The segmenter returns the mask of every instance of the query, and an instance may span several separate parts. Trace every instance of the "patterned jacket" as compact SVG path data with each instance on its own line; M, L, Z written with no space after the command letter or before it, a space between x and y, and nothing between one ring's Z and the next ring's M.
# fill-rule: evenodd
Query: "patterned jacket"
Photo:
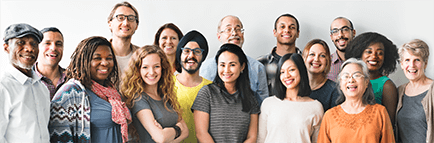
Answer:
M91 141L90 128L90 103L88 95L84 86L78 81L74 79L71 79L63 85L56 93L53 98L51 102L51 107L49 127L50 138L50 142L72 142L76 143L89 142Z

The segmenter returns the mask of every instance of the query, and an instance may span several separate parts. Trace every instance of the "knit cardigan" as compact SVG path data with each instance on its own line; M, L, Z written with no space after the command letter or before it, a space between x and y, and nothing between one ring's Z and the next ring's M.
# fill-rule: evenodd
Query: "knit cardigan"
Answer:
M90 103L88 95L84 86L78 81L74 79L71 79L63 85L56 93L53 98L51 102L51 107L49 127L50 138L50 142L63 142L86 143L91 142L90 125Z

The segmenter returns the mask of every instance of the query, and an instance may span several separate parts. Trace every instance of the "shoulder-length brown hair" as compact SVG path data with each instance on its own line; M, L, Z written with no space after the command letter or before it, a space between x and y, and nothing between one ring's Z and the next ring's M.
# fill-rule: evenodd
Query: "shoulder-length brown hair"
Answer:
M146 85L142 78L140 70L142 65L142 60L147 56L151 54L156 54L160 57L161 61L162 73L160 80L158 82L158 87L157 91L163 100L166 110L170 111L168 108L166 103L169 103L176 112L180 115L180 108L174 89L174 80L173 75L171 71L171 67L163 50L154 45L147 45L140 48L135 51L130 60L128 64L128 69L125 70L125 73L122 79L121 90L122 95L126 103L127 107L132 108L134 105L134 101L140 100L143 92L145 91Z
M98 36L92 36L81 41L71 56L71 60L70 64L66 70L66 74L67 80L73 78L77 80L87 88L90 88L92 83L91 72L90 67L91 69L91 63L92 57L97 48L102 45L110 47L110 51L113 56L115 56L113 49L110 42L106 38ZM105 82L113 84L116 88L119 80L118 73L118 67L117 63L116 58L113 57L114 64L113 68L111 72L107 78Z
M326 52L326 63L327 63L326 67L323 72L324 77L325 76L329 73L331 65L331 57L329 48L326 42L320 39L314 39L310 41L306 44L306 45L302 53L303 53L303 59L306 60L310 50L313 45L318 44L322 45L324 49Z

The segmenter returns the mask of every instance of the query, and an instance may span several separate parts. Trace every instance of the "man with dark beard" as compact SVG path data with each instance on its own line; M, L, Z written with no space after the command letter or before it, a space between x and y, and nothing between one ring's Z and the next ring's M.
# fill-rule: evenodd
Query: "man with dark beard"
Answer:
M258 61L262 63L265 67L266 71L268 87L270 95L274 95L273 91L274 89L274 82L276 74L277 65L281 57L289 53L294 53L301 54L301 51L297 48L295 44L296 40L299 36L300 30L299 22L293 15L289 14L282 14L275 21L273 33L276 38L277 42L276 46L272 50L270 54L264 55L258 58Z
M182 116L187 125L189 130L189 134L188 138L184 139L184 142L197 142L195 131L195 127L193 115L191 107L200 89L204 86L212 83L211 81L204 78L199 75L199 69L202 63L205 59L208 53L208 46L207 42L205 38L202 34L194 30L187 33L179 42L177 46L176 55L176 63L180 63L182 68L175 69L181 74L177 74L175 80L175 87L177 98L182 110Z
M331 55L331 64L330 71L327 76L327 78L336 82L337 82L337 77L340 71L339 69L344 61L345 61L345 50L349 42L355 37L356 31L353 26L352 22L348 19L344 17L338 17L333 20L333 21L330 27L330 37L336 48L336 52Z

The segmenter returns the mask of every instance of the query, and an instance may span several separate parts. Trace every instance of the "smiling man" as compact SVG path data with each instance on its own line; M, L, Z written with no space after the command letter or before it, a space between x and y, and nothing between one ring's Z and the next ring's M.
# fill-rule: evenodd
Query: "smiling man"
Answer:
M40 32L43 33L43 37L42 41L39 45L39 54L37 62L33 68L38 76L41 77L41 81L43 82L50 92L50 99L52 99L55 93L58 86L62 85L65 81L65 77L64 68L60 67L59 63L62 59L64 47L64 39L62 34L59 29L53 27L49 27L41 30Z
M118 63L119 69L119 76L121 77L124 69L127 65L129 60L131 57L133 52L139 47L131 43L132 37L138 27L139 21L139 17L136 8L127 2L123 2L115 5L112 10L108 18L108 24L113 36L110 40Z
M330 71L327 76L327 78L336 82L337 82L337 77L340 71L339 70L342 64L345 60L345 54L346 48L349 42L352 41L355 36L356 32L352 23L350 20L344 17L338 17L333 20L333 21L330 27L330 37L336 48L336 52L331 55L331 64Z
M299 22L293 15L289 14L281 14L276 20L274 24L274 28L273 33L276 38L277 42L276 46L273 48L270 54L264 55L258 58L258 61L262 63L265 67L266 71L268 87L270 95L274 95L273 91L274 89L274 82L276 74L277 65L281 57L289 53L294 53L301 54L301 51L297 48L295 44L296 40L299 36L300 30Z
M12 24L5 30L4 45L3 43L4 50L9 54L10 66L8 63L8 68L3 74L0 79L0 142L25 142L42 143L49 142L48 124L50 113L50 105L49 92L32 68L38 57L38 45L43 38L43 35L35 28L27 24Z
M219 23L217 29L217 37L221 44L231 43L236 45L242 48L244 41L244 32L243 25L238 17L231 15L229 15L222 18ZM247 56L248 62L248 66L250 85L251 89L252 89L259 104L260 105L265 98L269 96L266 75L264 67L262 64L253 58ZM203 62L203 66L202 66L199 74L205 78L209 80L213 81L216 76L217 70L217 64L214 58L209 58Z
M181 66L176 69L181 74L177 74L175 79L175 83L177 99L181 107L182 111L182 116L187 125L189 130L189 134L188 138L184 139L184 142L197 142L194 120L193 115L191 108L196 97L200 89L204 86L212 83L211 81L204 78L199 75L199 69L202 63L206 57L208 53L209 48L207 42L205 38L202 34L195 30L189 32L182 38L177 46L176 53L176 63L180 63Z

